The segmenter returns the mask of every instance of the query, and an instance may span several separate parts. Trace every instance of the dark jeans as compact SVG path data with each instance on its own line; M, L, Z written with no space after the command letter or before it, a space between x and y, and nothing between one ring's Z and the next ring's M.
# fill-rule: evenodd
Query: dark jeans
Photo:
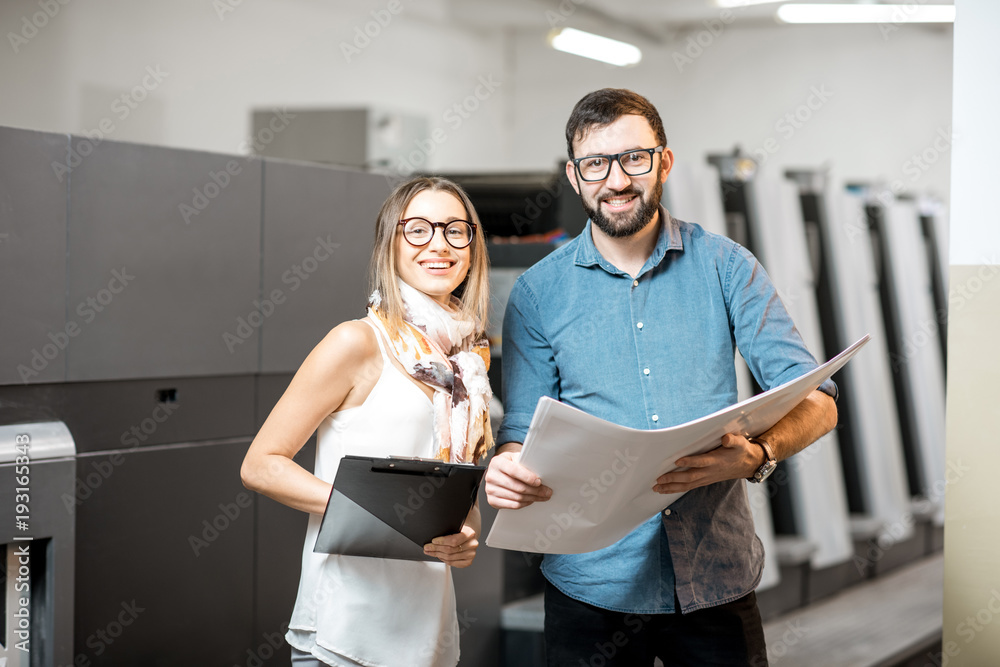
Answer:
M764 667L768 664L761 620L753 592L733 602L688 613L656 614L649 615L608 611L568 597L548 582L545 593L545 647L548 667L651 667L658 656L666 667L698 667L709 665Z

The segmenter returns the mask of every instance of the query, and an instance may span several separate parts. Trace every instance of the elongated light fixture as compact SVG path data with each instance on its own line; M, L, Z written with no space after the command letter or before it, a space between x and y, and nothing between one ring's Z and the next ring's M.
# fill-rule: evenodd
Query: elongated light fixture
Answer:
M778 8L777 17L780 21L788 23L953 23L955 18L955 7L951 5L921 5L913 4L786 4Z
M721 7L732 8L739 8L747 6L765 4L771 4L783 1L781 0L716 0L716 5Z
M640 63L642 56L641 50L637 47L627 43L571 28L563 28L551 32L548 39L550 44L554 49L564 52L596 60L618 66L628 66Z

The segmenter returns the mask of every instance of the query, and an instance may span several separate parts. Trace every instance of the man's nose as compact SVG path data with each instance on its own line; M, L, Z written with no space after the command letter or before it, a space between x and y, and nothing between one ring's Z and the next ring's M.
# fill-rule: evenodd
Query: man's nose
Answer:
M606 183L609 188L618 191L622 190L630 185L631 181L629 177L622 168L620 162L616 159L610 164L611 168Z

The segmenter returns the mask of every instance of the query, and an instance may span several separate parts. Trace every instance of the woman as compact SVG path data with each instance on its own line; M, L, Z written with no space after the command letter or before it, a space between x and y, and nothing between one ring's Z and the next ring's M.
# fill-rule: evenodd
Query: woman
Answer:
M424 562L316 554L312 550L341 457L346 454L377 456L418 456L456 462L477 462L492 445L488 410L491 394L486 374L489 353L484 335L488 303L488 263L483 234L471 202L459 186L442 178L416 178L396 188L379 211L371 270L372 293L367 318L337 325L309 354L250 446L240 473L246 486L291 507L310 513L298 593L287 634L295 665L440 666L457 664L459 632L450 567L468 567L476 555L481 519L476 505L459 533L434 539L423 551L441 562ZM293 462L294 456L318 427L315 476Z

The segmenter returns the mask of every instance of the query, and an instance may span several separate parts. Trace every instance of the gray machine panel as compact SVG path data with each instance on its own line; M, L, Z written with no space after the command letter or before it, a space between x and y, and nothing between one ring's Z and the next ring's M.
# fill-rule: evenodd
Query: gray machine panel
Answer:
M239 317L246 318L259 294L261 165L258 160L140 145L103 142L73 170L70 197L68 248L68 302L74 306L69 315L82 329L67 357L68 381L247 373L257 372L258 353L257 328L239 331Z
M0 312L5 313L0 322L0 384L12 384L63 381L66 373L66 348L75 341L65 331L66 318L65 279L67 177L65 171L69 136L0 127L0 286Z
M382 176L317 165L267 160L264 169L263 266L261 312L263 316L262 335L261 373L294 372L312 348L335 326L343 321L363 316L367 294L367 272L374 236L374 224L378 211L389 192L389 183Z
M243 488L238 474L248 441L226 444L171 447L78 457L79 471L97 466L110 472L77 509L76 545L75 654L85 656L93 667L131 665L246 665L247 645L252 636L254 549L254 524L253 493Z
M254 630L252 647L256 652L256 647L266 641L271 644L278 644L271 659L262 659L262 665L273 666L288 665L288 648L283 638L287 628L298 589L303 546L309 515L280 504L260 494L253 494L255 499L256 525L254 550L256 562L254 578L255 604ZM315 458L315 440L311 439L295 458L296 462L307 470L312 471Z
M0 557L5 560L7 577L0 576L0 598L6 605L0 624L0 665L11 667L34 665L64 665L72 662L75 527L73 514L64 507L61 497L73 490L76 467L72 437L65 425L59 422L11 423L0 426L0 501ZM27 610L29 638L15 634L15 630L23 631L18 622L21 610ZM12 412L6 405L0 408L0 417L6 423ZM17 648L27 640L28 652Z
M42 414L65 422L74 436L78 452L93 452L111 449L135 449L170 443L200 441L252 435L254 431L255 381L253 375L198 378L145 379L121 382L80 382L46 385L0 387L0 404L19 405L25 414Z

